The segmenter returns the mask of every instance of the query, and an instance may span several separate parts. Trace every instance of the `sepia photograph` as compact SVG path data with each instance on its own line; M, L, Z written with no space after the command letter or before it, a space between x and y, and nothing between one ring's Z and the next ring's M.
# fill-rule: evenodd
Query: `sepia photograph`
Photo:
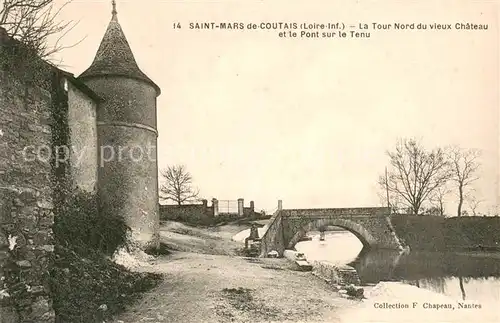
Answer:
M267 0L3 0L0 4L0 323L320 323L500 323L500 0L373 1Z

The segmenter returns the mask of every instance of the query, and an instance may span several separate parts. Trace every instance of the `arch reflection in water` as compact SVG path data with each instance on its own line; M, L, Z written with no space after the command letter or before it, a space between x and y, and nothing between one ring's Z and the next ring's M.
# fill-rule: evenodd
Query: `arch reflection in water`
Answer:
M500 301L500 255L484 254L469 255L449 252L415 252L405 253L389 250L373 250L363 249L362 243L352 234L347 231L327 231L325 235L325 241L319 241L319 232L308 232L308 236L312 237L312 241L304 241L296 244L296 250L305 254L308 260L315 261L327 261L340 264L348 264L356 269L363 285L370 285L385 281L401 282L450 296L458 300L476 300L488 303Z
M448 252L425 252L397 253L389 251L370 251L365 253L361 253L356 260L350 263L357 271L363 284L375 284L381 281L398 281L463 300L471 299L489 302L493 300L500 301L500 257L496 255L470 255Z
M358 256L363 248L363 245L359 239L353 234L338 227L329 226L325 228L324 241L320 241L320 232L316 231L311 231L306 234L312 239L309 241L303 241L299 242L295 245L295 249L300 252L305 254L308 260L313 261L328 261L333 263L344 264L351 262Z

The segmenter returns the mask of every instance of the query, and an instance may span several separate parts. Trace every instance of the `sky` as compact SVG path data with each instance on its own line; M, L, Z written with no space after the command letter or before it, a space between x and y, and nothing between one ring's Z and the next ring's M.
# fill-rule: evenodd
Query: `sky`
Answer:
M159 169L176 164L185 164L202 196L208 199L255 201L256 210L274 211L280 198L285 208L382 206L376 182L388 163L386 151L394 147L399 137L417 137L429 148L453 144L483 150L481 177L474 185L485 212L499 202L499 64L499 1L357 1L350 4L314 1L161 1L157 0L123 1L117 0L118 18L141 69L161 87L162 93L158 100L158 129ZM190 22L278 22L317 23L340 22L350 25L381 23L477 23L490 25L487 31L444 30L372 31L370 39L336 38L330 39L280 38L275 30L190 30ZM79 44L58 54L64 69L78 75L90 65L111 17L111 1L74 1L61 12L60 19L79 22L63 40L66 45ZM446 209L450 214L456 206L451 196ZM173 29L174 23L180 23L181 29Z

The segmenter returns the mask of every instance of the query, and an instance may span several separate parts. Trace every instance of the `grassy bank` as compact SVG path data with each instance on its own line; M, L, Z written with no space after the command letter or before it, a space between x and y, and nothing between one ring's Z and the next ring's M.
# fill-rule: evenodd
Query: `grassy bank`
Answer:
M429 250L433 251L454 250L472 251L475 250L486 250L500 247L500 217L454 217L448 218L432 216L393 215L392 220L396 233L411 249L418 250Z
M172 221L166 221L162 223L160 230L160 237L169 250L175 251L208 254L233 256L240 255L243 248L243 244L230 240L235 234L250 227L248 224L232 224L209 227L199 227Z
M132 272L108 259L101 254L97 253L84 257L69 248L57 247L55 265L51 272L54 307L57 314L57 323L79 323L100 322L124 311L127 305L133 304L141 294L155 287L163 279L162 275L154 273L138 273Z

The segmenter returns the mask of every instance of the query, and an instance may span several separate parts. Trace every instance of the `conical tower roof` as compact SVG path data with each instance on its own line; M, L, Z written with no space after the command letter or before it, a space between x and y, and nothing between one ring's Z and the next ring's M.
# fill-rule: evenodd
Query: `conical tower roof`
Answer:
M134 78L149 83L155 88L158 95L160 94L160 88L145 74L139 68L123 31L118 21L115 3L113 0L112 17L92 63L90 67L81 74L78 78L83 80L100 76L120 76Z

